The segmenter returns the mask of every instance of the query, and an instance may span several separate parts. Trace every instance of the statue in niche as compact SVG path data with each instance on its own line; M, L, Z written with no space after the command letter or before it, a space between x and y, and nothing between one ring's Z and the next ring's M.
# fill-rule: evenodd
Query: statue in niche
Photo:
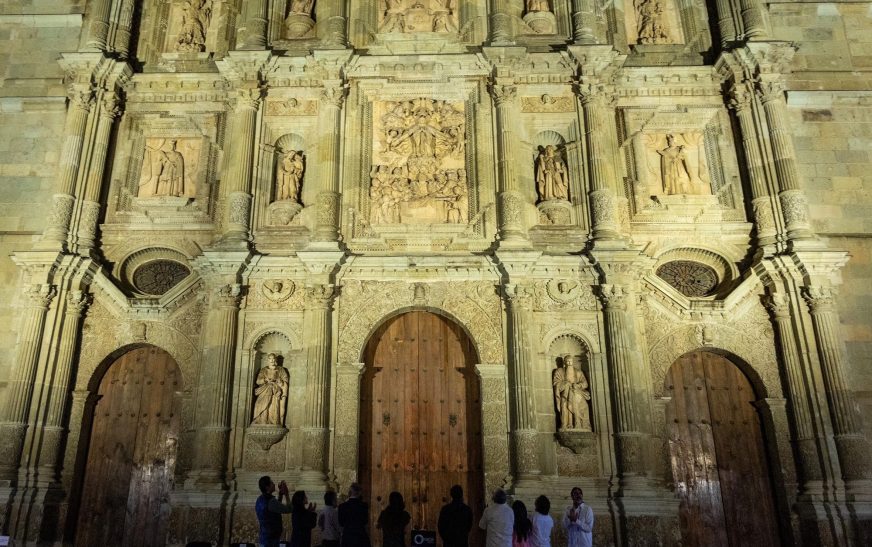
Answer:
M548 0L526 0L526 10L528 13L533 12L551 12Z
M669 37L666 32L664 10L661 0L637 0L636 5L638 28L638 40L640 44L663 44L669 42Z
M692 193L690 185L693 178L688 163L687 155L683 145L676 145L674 135L666 135L667 147L657 151L661 158L661 175L665 194L688 194Z
M590 417L589 402L591 398L588 382L580 367L576 365L574 356L566 355L563 359L563 366L556 369L553 374L553 387L560 425L560 430L592 431Z
M568 200L568 170L566 164L559 154L557 148L553 145L548 145L541 149L536 161L536 178L537 188L541 201L560 200Z
M289 386L289 372L278 361L278 357L275 353L271 353L266 356L267 364L259 370L255 381L256 385L254 393L255 401L252 424L282 426L285 418L285 409Z
M205 50L206 33L211 19L212 9L212 0L183 0L181 10L181 29L176 41L176 51L183 52L201 52Z
M315 1L316 0L291 0L289 12L292 14L311 16Z
M305 167L305 159L302 151L290 150L283 153L278 163L276 177L276 201L290 200L298 203L300 189Z
M182 153L177 150L177 140L173 139L163 142L156 148L146 148L147 157L143 165L143 172L139 188L139 195L143 196L146 188L152 189L150 196L166 196L179 197L185 195L185 161Z
M378 28L380 33L440 32L438 33L451 32L457 30L455 11L452 0L381 0L380 5L381 20Z

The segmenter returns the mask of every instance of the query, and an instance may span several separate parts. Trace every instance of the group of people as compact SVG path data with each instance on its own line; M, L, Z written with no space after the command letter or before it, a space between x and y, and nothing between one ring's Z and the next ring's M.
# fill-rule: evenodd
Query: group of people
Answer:
M260 527L259 544L263 547L278 547L283 531L282 515L290 512L292 528L290 547L311 547L312 531L317 525L321 533L322 547L371 547L368 533L369 507L361 498L362 488L356 483L351 485L347 500L338 506L336 492L327 492L324 496L325 508L318 514L314 503L310 503L304 491L295 491L292 497L285 482L281 481L277 487L268 475L259 480L261 495L257 500L255 508ZM518 499L509 506L506 492L497 488L492 497L493 503L485 508L478 527L486 532L486 547L551 547L551 537L554 521L550 514L551 504L548 498L541 494L535 501L533 514L529 514L524 503ZM441 508L437 528L444 547L467 547L474 520L472 510L463 500L463 488L455 484L450 490L451 501ZM593 510L584 502L582 488L576 487L571 490L572 504L563 511L562 523L567 537L567 547L588 547L592 546ZM378 517L377 528L381 530L383 547L405 547L406 530L411 521L411 515L406 511L402 493L390 492L387 506ZM277 488L279 493L278 499L274 495Z

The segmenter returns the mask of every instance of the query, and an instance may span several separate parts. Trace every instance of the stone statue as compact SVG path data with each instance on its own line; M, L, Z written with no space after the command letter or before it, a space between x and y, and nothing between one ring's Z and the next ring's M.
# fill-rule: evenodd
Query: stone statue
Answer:
M405 8L403 0L383 0L383 8L384 17L381 25L379 31L385 33L397 32L401 33L405 31Z
M551 12L548 0L526 0L526 12Z
M289 372L279 364L275 353L271 353L266 356L267 364L261 368L256 377L255 402L252 424L282 426L284 425L286 401L289 387Z
M657 151L661 158L661 174L664 192L667 194L691 194L690 184L692 179L691 171L688 164L687 156L684 150L684 146L675 144L675 137L671 134L666 136L667 143L667 147Z
M541 201L560 200L568 200L568 170L566 164L558 153L557 148L553 145L548 145L541 149L536 162L537 171L536 176L537 188Z
M638 18L638 41L642 44L663 44L669 42L669 37L666 31L664 21L664 10L660 0L637 0L636 7Z
M277 187L276 192L276 201L289 200L296 202L298 201L305 165L302 151L290 150L282 154L277 167L276 182Z
M181 29L176 41L176 50L180 52L201 52L205 50L206 33L211 19L212 9L212 0L186 0L182 3L181 22Z
M142 167L147 170L143 175L139 193L140 197L155 196L166 196L179 197L185 195L185 161L183 155L176 149L177 141L173 139L169 141L168 150L163 144L155 149L147 149L148 156ZM153 193L149 194L143 194L145 186L151 188Z
M290 8L289 12L292 14L297 14L311 16L312 11L314 6L315 0L291 0L290 4Z
M552 383L561 430L592 431L589 406L588 402L591 398L588 381L581 370L575 363L575 359L572 355L568 355L563 358L563 368L559 367L554 371Z

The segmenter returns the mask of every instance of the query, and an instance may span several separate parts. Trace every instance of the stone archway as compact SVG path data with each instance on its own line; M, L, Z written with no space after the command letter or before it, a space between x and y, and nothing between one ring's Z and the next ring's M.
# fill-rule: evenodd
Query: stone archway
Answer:
M680 519L683 542L688 545L731 546L753 544L763 547L780 545L775 503L761 420L756 405L758 398L748 377L727 358L709 351L695 351L679 357L668 371L665 381L665 390L672 395L666 407L666 421L670 459L676 491L680 501Z
M411 528L435 529L439 508L448 501L448 492L453 483L463 486L467 501L478 515L483 508L483 479L481 417L481 402L475 370L476 352L468 335L457 323L429 311L412 310L390 318L379 327L369 340L364 357L365 365L361 388L359 477L370 503L374 529L375 519L386 504L389 492L396 490L403 494L412 519Z
M79 505L76 543L83 545L108 545L145 546L165 543L170 514L169 498L173 485L177 447L180 430L180 396L182 381L180 367L168 352L154 346L144 346L127 351L112 362L100 382L93 409L82 491Z

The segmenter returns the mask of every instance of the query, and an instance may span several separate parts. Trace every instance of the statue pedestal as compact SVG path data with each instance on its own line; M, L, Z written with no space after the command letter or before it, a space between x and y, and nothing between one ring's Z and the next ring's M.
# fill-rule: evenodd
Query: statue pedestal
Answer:
M291 39L308 37L306 35L311 32L315 25L314 21L309 15L296 13L291 13L285 20L284 24L285 30L285 37Z
M148 197L138 197L134 198L134 205L142 209L159 212L174 212L180 210L189 204L192 200L191 198L182 196L152 196Z
M275 226L289 226L302 209L300 204L292 200L283 200L271 203L268 207L268 212L269 224Z
M555 34L557 29L556 18L553 13L545 11L539 11L535 12L531 12L524 15L523 20L536 34Z
M592 450L596 451L597 443L596 435L593 431L571 430L560 430L555 434L560 445L570 449L574 454L590 454Z
M539 211L539 224L550 225L567 225L571 224L571 211L572 207L571 203L565 200L550 200L541 202L536 206Z
M246 430L246 436L253 442L265 451L270 449L270 447L282 440L288 431L286 427L274 425L251 425Z

